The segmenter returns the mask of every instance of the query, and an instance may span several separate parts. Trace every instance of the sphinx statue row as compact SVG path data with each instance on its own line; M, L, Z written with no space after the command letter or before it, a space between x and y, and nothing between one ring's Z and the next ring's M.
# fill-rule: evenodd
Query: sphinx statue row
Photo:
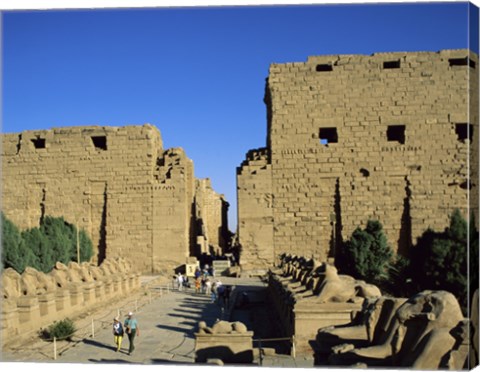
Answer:
M48 273L40 272L33 268L29 267L21 274L10 268L3 270L2 277L2 309L1 328L4 344L34 333L54 322L69 317L74 317L94 307L116 299L123 298L140 287L140 276L132 271L132 268L124 258L110 259L106 258L99 267L85 262L81 264L72 261L67 265L57 262L52 271Z
M316 365L368 367L394 367L420 369L448 369L455 370L472 367L478 364L478 289L474 294L472 302L470 319L464 317L458 302L454 295L446 291L438 291L425 290L409 298L396 298L383 295L377 287L344 275L339 275L333 266L302 257L282 255L277 268L271 271L269 284L280 297L277 303L283 304L283 316L288 318L287 324L293 325L291 332L297 331L297 307L302 307L306 300L316 307L317 321L316 333L310 343L316 353ZM321 320L323 313L319 309L341 303L360 304L360 309L351 311L351 321L327 325ZM311 339L311 333L306 336Z

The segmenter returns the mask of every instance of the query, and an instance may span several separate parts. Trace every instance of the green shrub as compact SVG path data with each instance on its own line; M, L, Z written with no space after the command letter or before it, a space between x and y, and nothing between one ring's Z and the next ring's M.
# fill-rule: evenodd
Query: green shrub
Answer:
M24 243L34 255L34 259L31 263L31 266L37 270L46 273L50 272L53 268L56 262L51 246L50 242L41 231L38 227L36 227L24 231L21 233Z
M77 227L67 222L61 217L53 217L47 216L43 218L40 227L31 228L20 233L17 227L2 214L2 261L3 267L11 267L21 274L24 271L26 266L30 266L40 271L47 273L51 271L57 261L67 264L71 261L77 261ZM80 262L89 261L93 254L93 246L91 240L84 230L80 230L78 234L80 253Z
M411 253L411 266L410 270L414 285L417 291L426 290L445 290L450 292L456 296L459 301L464 311L467 305L467 285L468 281L467 266L468 228L467 223L458 210L454 210L450 220L450 226L442 232L436 232L431 229L427 229L418 240ZM476 274L478 279L478 271Z
M63 217L54 217L46 216L42 222L40 229L50 242L55 260L66 264L71 261L77 261L77 227L69 222L65 221ZM80 262L89 261L93 254L93 246L91 240L84 230L80 230L78 234L80 257Z
M85 231L83 229L79 231L79 238L80 258L80 262L86 262L90 260L93 255L93 245L91 240ZM75 252L73 256L71 256L71 260L73 261L77 261L77 256L76 249L75 247ZM74 231L76 235L76 231L77 227L74 226ZM75 239L75 243L76 245L76 241Z
M43 336L49 340L53 340L54 336L58 340L70 339L76 331L76 328L74 322L68 318L57 322L55 322L51 325L43 332Z
M9 266L21 274L27 266L32 266L36 257L26 245L18 229L3 213L1 213L2 233L2 263L4 268L9 268Z
M54 217L46 216L43 220L40 229L41 231L49 241L55 260L68 265L72 257L76 257L76 242L73 230L73 225L68 223L61 217Z
M343 244L340 255L341 255L338 265L339 271L365 281L373 283L377 283L386 276L387 266L392 256L392 252L389 246L381 224L379 221L369 220L365 229L357 228L352 234L351 238Z
M412 280L410 270L410 260L401 255L396 255L387 266L387 274L381 285L382 292L386 292L391 295L397 297L409 297L415 294L412 284Z

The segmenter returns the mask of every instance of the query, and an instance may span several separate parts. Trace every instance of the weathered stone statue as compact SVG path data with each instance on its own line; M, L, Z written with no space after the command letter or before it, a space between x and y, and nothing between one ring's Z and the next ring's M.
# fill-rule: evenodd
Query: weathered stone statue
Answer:
M362 309L349 324L324 327L318 330L316 340L318 350L323 353L331 352L331 348L336 345L343 344L352 344L355 348L367 346L371 339L369 335L367 324L370 318L372 321L374 327L378 318L377 312L378 313L382 310L385 297L379 298L366 298L362 304Z
M20 282L21 280L21 276L18 272L11 268L8 268L3 271L2 276L2 295L3 299L14 299L19 297L22 295Z
M56 287L54 279L50 276L49 275L39 271L36 271L37 287L37 294L53 293L56 289Z
M67 266L60 262L57 262L54 267L54 269L48 275L52 276L58 288L66 289L70 281L70 277L69 275Z
M112 266L111 260L107 258L107 259L104 260L99 267L102 272L104 276L110 276L115 273L115 269Z
M398 366L419 369L438 369L444 362L448 352L454 347L457 339L449 332L464 320L457 300L451 293L444 291L423 291L412 297L398 308L390 322L387 331L380 338L379 342L368 347L357 349L343 345L333 348L334 353L329 358L330 363L336 365L353 365L357 363L363 363L368 366Z
M318 296L317 300L319 303L332 302L346 302L353 299L355 297L377 297L381 296L380 290L375 286L361 281L357 281L352 277L344 275L338 275L337 269L333 265L325 264L324 279L319 281L313 292Z
M88 264L88 266L86 265L93 280L98 282L103 280L105 276L104 277L104 272L97 266L96 265Z
M91 282L94 280L90 273L88 269L85 265L81 265L76 262L71 261L68 265L68 269L71 274L72 281Z
M471 313L470 317L472 330L471 331L471 339L470 360L470 368L474 368L474 366L478 365L480 360L479 359L479 340L480 336L479 323L479 288L474 293L472 300L471 309Z
M230 322L221 320L217 320L212 327L208 327L205 321L200 321L198 324L198 334L227 334L238 333L242 334L248 332L247 327L243 323L239 322Z
M468 358L470 350L470 321L467 319L463 319L457 326L450 330L449 335L455 339L455 343L452 348L441 361L440 368L447 368L451 370L455 370L468 369ZM444 341L436 337L432 337L435 343ZM452 340L447 336L443 336L449 344ZM429 351L423 350L424 354ZM444 332L445 329L440 329Z
M464 319L457 299L451 293L444 291L422 291L410 299L398 309L396 316L400 323L396 333L396 338L393 346L395 365L418 368L435 369L439 367L440 359L452 348L455 341L449 334L450 330L455 327ZM431 338L437 338L436 347L432 345ZM433 352L428 352L428 347L434 347Z
M33 268L29 267L27 267L21 276L21 290L24 295L29 296L34 296L38 294L37 291L38 280L37 279L37 272L38 271Z

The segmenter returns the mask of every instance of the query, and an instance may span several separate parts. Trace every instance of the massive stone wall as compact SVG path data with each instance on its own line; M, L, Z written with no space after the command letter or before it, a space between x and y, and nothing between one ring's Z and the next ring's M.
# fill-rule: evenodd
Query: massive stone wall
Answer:
M269 158L263 161L271 173L271 190L263 189L265 174L248 172L249 163L244 163L238 177L238 185L251 185L238 193L239 210L250 202L247 193L255 193L259 198L272 194L272 211L260 207L256 221L239 213L239 236L247 259L256 254L258 243L242 235L256 228L271 229L273 236L272 250L325 260L333 256L338 243L348 238L357 226L364 226L368 219L379 219L383 225L390 245L401 253L428 227L440 230L447 226L452 209L459 208L467 218L468 198L470 193L471 208L478 214L478 56L466 50L448 50L439 52L381 53L370 55L335 55L309 57L305 63L271 64L265 98L268 120L267 151ZM261 223L271 215L274 222Z
M196 235L204 237L200 246L200 253L222 254L227 247L228 241L228 221L227 214L229 206L225 199L223 194L216 193L212 187L211 182L209 178L195 180L195 210L198 230Z
M23 229L37 226L43 215L60 216L86 230L92 238L96 256L94 261L100 264L105 257L125 257L137 271L154 272L186 262L186 258L193 253L195 237L193 208L195 187L193 163L180 148L164 150L159 130L149 124L141 126L111 127L94 126L59 128L3 135L2 178L3 212L18 226Z
M255 150L251 150L247 155L247 159L243 162L242 166L237 168L237 193L239 202L237 210L238 216L238 228L237 232L241 249L241 255L242 269L247 271L256 268L268 268L274 260L273 252L273 213L272 182L272 173L271 166L268 162L268 150L265 148Z

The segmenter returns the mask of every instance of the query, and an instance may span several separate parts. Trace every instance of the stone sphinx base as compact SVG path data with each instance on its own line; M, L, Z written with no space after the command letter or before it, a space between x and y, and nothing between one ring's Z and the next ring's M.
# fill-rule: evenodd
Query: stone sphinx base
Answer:
M2 345L21 342L23 338L30 337L43 328L47 327L54 322L66 318L73 318L98 305L105 304L114 299L131 295L141 287L140 276L139 274L121 272L120 261L110 261L105 263L112 268L104 275L100 275L98 267L87 264L79 265L71 262L68 267L58 262L54 269L48 274L39 273L34 268L27 268L24 273L20 275L10 268L5 270L2 274L3 305L1 311L1 329Z
M250 331L242 334L215 334L195 333L195 363L206 363L208 359L220 359L223 363L240 364L251 364L253 361L253 332Z
M312 346L316 341L317 332L319 328L337 325L341 325L349 323L352 319L352 312L358 311L362 308L360 303L325 303L321 304L311 303L296 303L293 312L293 318L295 334L295 345L297 354L312 353Z

